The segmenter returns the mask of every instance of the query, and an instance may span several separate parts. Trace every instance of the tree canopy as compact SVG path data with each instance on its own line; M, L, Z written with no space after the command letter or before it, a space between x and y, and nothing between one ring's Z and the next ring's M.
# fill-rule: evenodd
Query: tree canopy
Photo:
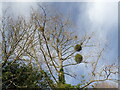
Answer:
M20 16L18 16L16 20L13 16L6 15L7 9L4 13L4 15L2 18L2 24L3 24L1 28L2 42L2 46L1 50L2 54L2 81L3 79L2 85L3 89L14 88L85 88L94 87L94 83L101 81L114 80L118 81L110 76L118 73L116 64L108 65L105 66L98 70L97 66L104 50L104 48L99 51L97 56L93 62L89 62L82 53L82 52L85 48L90 46L88 44L92 37L91 35L83 35L81 39L80 37L71 30L75 28L72 25L72 21L62 16L57 14L53 15L50 15L46 8L38 4L39 8L38 10L31 8L30 18L27 22L24 17ZM66 80L66 75L67 75L73 78L76 78L76 76L71 74L70 71L65 70L71 66L80 65L81 65L81 63L92 65L89 69L90 71L89 76L90 74L90 80L86 80L84 75L82 76L83 80L81 80L79 84L75 85L70 84L66 83L67 79Z

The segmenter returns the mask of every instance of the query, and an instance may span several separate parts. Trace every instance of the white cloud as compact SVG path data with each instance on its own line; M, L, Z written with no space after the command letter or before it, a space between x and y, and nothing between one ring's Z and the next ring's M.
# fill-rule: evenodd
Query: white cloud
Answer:
M28 17L30 14L30 8L31 6L35 8L36 7L36 3L34 3L28 2L29 3L25 2L27 3L21 2L6 2L8 3L3 3L3 9L7 8L8 9L8 13L11 14L12 14L17 17L17 16L21 16L19 15L24 16Z
M97 37L100 42L105 43L107 40L108 39L107 36L110 32L116 32L117 34L117 30L115 29L110 29L113 27L117 27L117 23L118 13L117 9L118 9L117 3L102 3L96 2L92 4L88 4L87 6L88 10L87 9L88 16L92 24L92 26L90 26L90 32L95 32L97 35Z
M115 33L117 32L116 29L111 29L112 27L116 27L117 25L117 16L118 18L117 10L118 6L117 8L117 3L101 3L95 2L97 3L88 3L86 9L85 9L83 13L82 11L82 18L86 18L83 16L88 16L89 19L91 23L89 26L88 24L89 30L86 31L89 32L94 32L96 33L96 37L95 37L98 42L104 43L109 39L107 38L108 36L111 32L115 32ZM11 5L12 9L12 12L13 10L15 14L18 15L22 14L26 15L28 14L29 16L29 12L30 6L34 6L35 8L35 4L33 3L29 3L29 2L27 3L14 3ZM78 24L80 20L81 22L81 15L78 20ZM73 82L73 78L72 80L67 81L72 83ZM84 73L84 68L81 68L83 71ZM83 21L86 23L89 21ZM84 65L83 65L79 67L84 67ZM17 0L17 2L19 1L21 0ZM85 15L86 13L88 15ZM78 72L77 69L76 72ZM85 14L84 13L85 11Z

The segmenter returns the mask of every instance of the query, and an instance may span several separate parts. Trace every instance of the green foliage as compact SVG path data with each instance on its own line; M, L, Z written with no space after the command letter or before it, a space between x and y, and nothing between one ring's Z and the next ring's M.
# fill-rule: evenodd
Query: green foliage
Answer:
M43 73L44 71L39 72L36 68L33 68L28 65L22 64L20 64L16 62L11 65L10 66L10 62L8 62L6 66L3 67L2 74L2 84L3 82L2 87L3 89L12 88L44 88L49 87L49 86L46 81L48 81L45 79L49 78L49 81L51 81L50 83L54 83L52 82L46 72L46 77L42 76L44 75Z
M73 89L80 90L88 90L88 88L80 88L83 84L72 85L70 84L58 84L55 86L57 87L52 90L68 90L70 89L75 90Z
M83 84L77 84L77 85L73 87L77 88L81 88L79 87Z
M44 27L39 27L38 30L42 32L44 32Z
M49 39L51 38L47 37L47 41L51 40Z
M81 45L77 44L76 46L75 44L74 50L79 52L79 51L83 50L82 49Z
M59 43L59 39L57 37L56 42Z
M77 63L81 63L81 62L83 59L82 55L78 54L75 55L75 60Z
M59 78L59 83L60 83L64 84L65 82L64 71L62 67L60 70L59 76L58 74Z
M57 88L63 88L67 89L69 88L73 88L75 87L70 84L59 84L58 83Z
M75 39L77 39L77 36L75 36Z
M69 90L70 89L75 90L73 89L82 90L88 90L88 88L82 88L80 87L84 84L80 84L74 85L64 83L66 84L60 84L62 83L56 85L56 88L52 89L54 90Z
M60 72L63 72L64 71L62 67L60 70Z

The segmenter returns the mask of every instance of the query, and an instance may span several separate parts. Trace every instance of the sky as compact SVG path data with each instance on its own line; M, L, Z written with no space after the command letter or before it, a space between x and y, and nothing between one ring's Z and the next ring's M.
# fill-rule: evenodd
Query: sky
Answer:
M93 31L95 34L95 36L93 36L92 43L96 42L100 44L100 48L106 48L103 57L106 59L102 59L100 63L101 65L108 64L115 62L117 62L118 52L118 7L118 3L114 2L114 3L109 2L103 3L93 2L95 3L89 2L83 2L79 3L52 3L52 6L56 8L57 8L57 10L63 13L65 14L63 15L69 15L69 13L70 13L72 21L76 24L77 28L78 29L73 31L77 32L78 36L82 34L80 33L86 33L91 34ZM83 64L81 65L69 68L71 71L75 71L72 73L81 73L86 74L84 70L85 70L85 65ZM78 81L74 82L72 81L76 81L72 78L68 77L68 83L71 82L74 84L78 83L79 82L79 78ZM83 56L84 55L88 54L88 49L85 48L82 52ZM97 50L97 48L94 49ZM78 68L80 69L75 69ZM89 49L91 49L90 47ZM106 46L107 44L107 47Z
M55 9L61 13L65 16L69 16L73 22L76 26L76 29L74 29L74 33L75 32L78 34L79 38L82 33L83 35L86 33L91 34L93 31L95 34L90 42L92 43L96 42L99 43L101 48L106 48L105 53L104 51L104 56L106 59L101 60L101 65L106 63L108 64L112 63L117 62L118 52L118 3L116 2L69 2L71 3L65 2L52 2L47 4L51 6L50 9ZM10 9L10 12L13 12L16 16L19 15L24 15L27 17L29 17L30 7L33 6L34 8L38 8L37 7L36 3L28 2L24 2L20 3L2 3L2 8L7 6L12 7L8 9ZM75 72L72 73L81 73L85 74L84 69L85 71L85 66L84 64L82 65L78 65L75 67L74 67L69 68ZM77 80L66 76L67 80L67 83L75 84L79 83L79 79ZM84 49L82 52L83 55L86 55L88 52L89 47L88 49ZM75 70L76 67L80 69ZM0 9L1 7L1 2L0 4ZM106 47L107 44L107 49ZM72 81L77 81L75 82ZM18 1L20 0L16 0ZM107 61L104 61L105 60Z

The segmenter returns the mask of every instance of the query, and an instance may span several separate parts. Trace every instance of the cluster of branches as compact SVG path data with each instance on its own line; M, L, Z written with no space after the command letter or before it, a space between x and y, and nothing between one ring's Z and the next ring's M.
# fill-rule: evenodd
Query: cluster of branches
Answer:
M22 16L18 16L17 20L7 15L6 11L4 12L4 16L2 18L2 25L1 30L2 40L1 44L2 46L1 50L2 58L2 68L4 68L7 64L8 66L7 62L12 61L8 64L12 66L16 61L21 61L25 63L29 64L33 67L37 67L38 68L38 72L40 72L44 70L49 72L51 77L55 84L51 84L49 79L45 79L47 80L47 84L51 87L57 87L62 84L63 86L65 83L65 75L68 75L74 78L74 76L69 73L65 72L64 68L73 65L77 65L79 64L74 61L74 57L77 52L73 49L76 44L80 44L82 48L85 47L94 46L92 45L88 45L89 41L91 40L92 36L83 36L83 38L79 39L77 35L71 31L72 27L71 28L72 24L69 20L65 19L59 15L50 15L47 11L46 9L39 5L38 4L40 10L34 10L32 7L31 11L30 18L27 22ZM87 61L88 60L83 59L81 63L90 64L94 67L90 68L92 69L91 74L92 80L89 81L84 83L84 84L79 86L79 88L85 88L91 85L92 83L100 81L112 80L114 80L110 78L111 74L116 74L119 72L112 69L114 68L118 68L114 64L112 65L106 66L100 71L96 70L97 66L98 63L101 57L104 50L105 49L102 49L97 57L97 60L95 60L92 63ZM44 77L47 74L43 73L42 73ZM98 77L102 77L102 79L98 79ZM71 61L72 59L72 62L68 62Z

